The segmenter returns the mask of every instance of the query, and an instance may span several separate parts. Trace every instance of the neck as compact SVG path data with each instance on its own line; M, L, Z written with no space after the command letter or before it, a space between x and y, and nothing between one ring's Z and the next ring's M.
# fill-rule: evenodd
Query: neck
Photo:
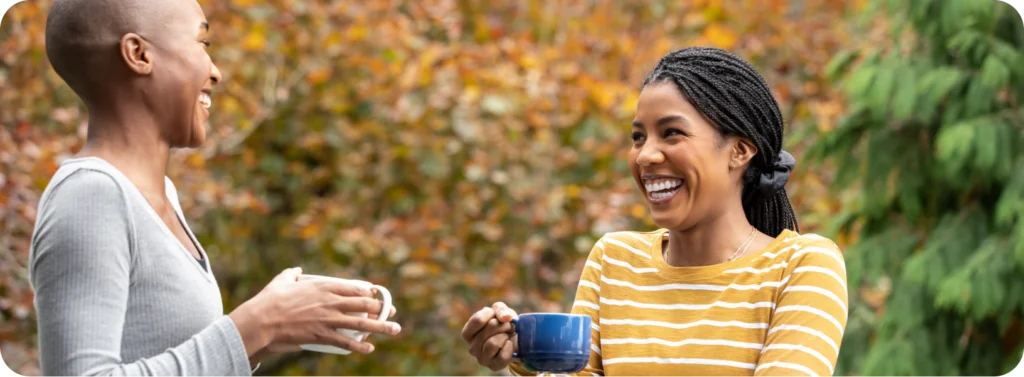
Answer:
M101 158L113 165L125 175L146 196L156 195L165 196L165 181L170 151L169 144L163 140L158 131L158 124L151 113L144 111L129 111L117 109L89 109L89 127L86 143L78 153L80 157L92 156Z
M741 206L737 203L736 208L732 208L726 211L721 215L702 222L685 230L670 230L667 245L663 245L666 252L665 257L666 263L672 266L704 266L727 262L730 258L737 257L750 251L753 247L753 242L747 242L750 237L752 226L747 220ZM746 242L747 244L742 251L737 252Z

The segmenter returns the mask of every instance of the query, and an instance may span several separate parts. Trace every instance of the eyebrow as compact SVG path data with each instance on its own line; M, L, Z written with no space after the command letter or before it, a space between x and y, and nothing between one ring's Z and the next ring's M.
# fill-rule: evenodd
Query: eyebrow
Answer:
M201 28L207 30L205 31L209 31L209 24L206 22L201 22L200 25Z
M656 126L661 127L666 124L678 121L683 123L685 126L689 126L689 122L685 117L678 115L671 115L660 118L656 122ZM632 123L632 127L643 128L643 123L639 121L635 120Z

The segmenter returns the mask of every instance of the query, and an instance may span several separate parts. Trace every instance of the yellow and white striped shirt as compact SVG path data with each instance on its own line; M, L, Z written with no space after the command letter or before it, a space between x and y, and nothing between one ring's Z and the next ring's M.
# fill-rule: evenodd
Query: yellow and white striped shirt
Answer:
M766 248L722 264L694 267L672 267L662 257L662 241L668 230L649 232L620 232L607 234L596 243L587 261L578 286L572 313L591 315L593 324L590 364L580 375L832 375L847 321L848 299L844 258L836 244L824 237L785 230ZM509 368L515 375L530 375L519 362L513 362Z

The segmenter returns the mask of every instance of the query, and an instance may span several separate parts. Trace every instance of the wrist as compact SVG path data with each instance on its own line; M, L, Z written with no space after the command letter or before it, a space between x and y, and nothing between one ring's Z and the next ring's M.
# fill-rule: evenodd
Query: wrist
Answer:
M246 302L230 313L229 316L234 323L242 339L249 357L257 356L266 346L270 344L273 338L272 334L267 333L272 329L266 325L264 317L259 313L265 313L266 311L255 310L253 302Z
M254 369L259 367L257 366L265 359L269 352L266 348L264 348L249 356L250 367Z

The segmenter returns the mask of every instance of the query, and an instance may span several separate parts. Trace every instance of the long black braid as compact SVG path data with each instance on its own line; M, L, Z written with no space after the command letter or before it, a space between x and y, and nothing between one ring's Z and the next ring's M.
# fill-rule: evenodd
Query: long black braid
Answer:
M734 135L750 139L759 149L744 174L743 206L747 219L760 231L775 238L784 228L799 231L797 219L783 186L794 163L791 156L781 150L784 124L779 106L766 82L753 66L742 59L721 49L706 47L691 47L672 52L663 57L644 82L643 86L658 82L672 82L719 130L723 136Z

